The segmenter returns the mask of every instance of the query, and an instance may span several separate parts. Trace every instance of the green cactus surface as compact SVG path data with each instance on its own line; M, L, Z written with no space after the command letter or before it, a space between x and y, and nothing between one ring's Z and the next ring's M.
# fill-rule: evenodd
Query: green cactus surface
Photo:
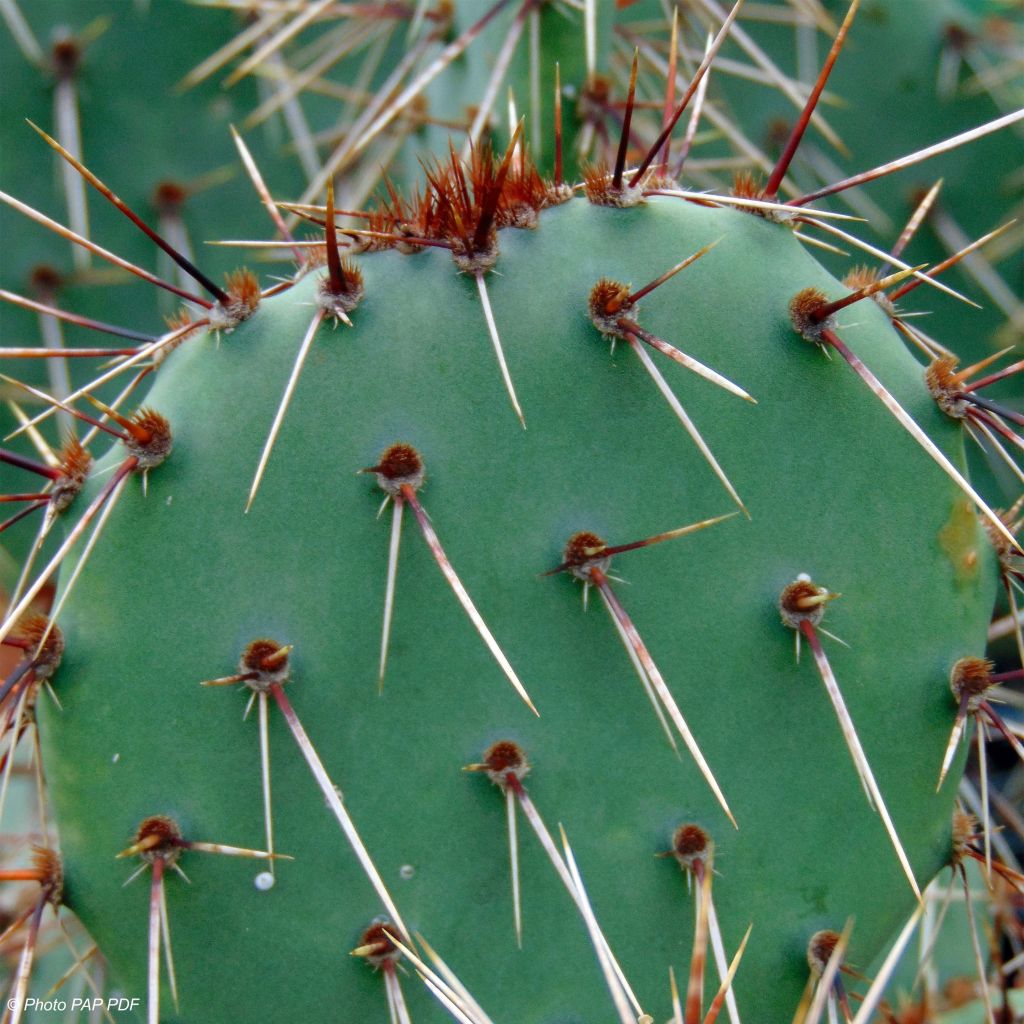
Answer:
M233 673L243 647L260 636L293 646L288 693L407 924L428 939L495 1021L547 1022L609 1019L611 1008L583 923L531 831L520 821L524 946L514 940L503 796L484 777L461 771L497 739L516 740L533 766L524 783L552 831L564 824L601 926L648 1013L668 1017L668 966L685 980L693 928L693 899L675 862L657 859L681 822L699 822L716 843L714 898L730 957L750 922L754 932L734 986L744 1020L789 1021L807 979L805 948L812 933L856 917L849 961L868 965L915 903L878 816L869 809L810 653L795 663L793 633L779 621L779 592L802 572L841 595L824 621L849 647L825 639L830 660L920 884L948 862L953 784L933 793L952 714L945 680L955 659L981 648L994 591L993 558L979 526L959 530L965 499L846 365L795 334L787 307L802 288L845 293L783 227L743 213L658 198L624 211L576 200L544 212L537 231L503 231L489 295L528 428L519 427L502 387L474 283L441 250L361 256L365 293L348 326L320 327L252 510L243 513L251 479L301 339L315 311L312 275L272 299L231 333L188 338L162 365L145 403L171 422L175 450L142 484L131 477L59 619L68 647L57 685L64 711L39 706L48 776L61 826L69 905L96 938L128 993L145 992L148 886L115 858L148 815L171 815L187 838L260 848L263 832L257 723L241 719L248 692L202 689L199 682ZM183 853L189 885L171 872L166 883L181 1010L163 992L162 1021L226 1020L385 1020L382 978L347 954L383 907L329 813L275 708L270 731L276 847L296 860L278 862L270 891L253 886L259 863ZM716 239L710 253L644 299L638 322L750 390L754 406L654 355L750 510L699 533L615 557L613 585L657 662L736 816L734 831L682 743L674 755L599 600L584 613L576 580L545 576L573 532L591 529L615 546L736 509L625 342L611 351L586 316L589 291L602 276L638 286ZM404 522L387 681L379 693L376 674L390 527L373 475L356 475L396 440L416 445L427 470L420 496L450 559L539 710L536 718L509 686L440 574L411 515ZM962 458L959 430L936 410L916 368L878 307L864 302L841 313L838 331L955 462ZM413 975L402 980L414 1019L442 1019ZM112 450L75 506L84 507L124 455Z
M815 122L763 189L849 0L771 0L732 7L723 0L288 0L1 1L0 219L6 251L0 270L0 766L0 1024L51 1024L59 1007L24 1003L23 997L124 996L113 1023L654 1024L1009 1024L1024 972L1003 967L1020 953L1020 710L1001 697L1024 676L1018 593L1024 583L1019 355L956 372L1020 338L1021 224L1012 224L979 255L933 282L907 278L1020 213L1020 14L1001 0L863 0L817 109L846 145L830 145ZM895 175L794 208L776 205L1003 115L1003 129ZM78 186L87 194L90 238L181 288L174 296L77 249L42 219L69 223ZM883 260L922 192L942 176L940 197L901 255L916 271ZM200 268L177 265L98 193L108 187ZM82 174L58 154L73 106L80 115ZM142 333L113 338L46 313L46 305ZM44 360L20 347L118 345L85 358ZM685 91L664 165L654 140ZM918 952L895 967L886 955L915 926ZM790 78L787 100L744 34ZM209 75L188 75L227 44L236 47ZM717 32L707 79L693 74ZM988 308L961 304L939 288L952 286ZM670 90L672 24L681 50ZM736 976L713 1002L732 957Z

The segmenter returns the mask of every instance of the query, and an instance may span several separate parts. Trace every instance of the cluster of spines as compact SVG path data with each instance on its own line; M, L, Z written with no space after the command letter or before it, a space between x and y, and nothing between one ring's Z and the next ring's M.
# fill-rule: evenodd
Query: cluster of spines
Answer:
M485 149L473 148L467 169L453 151L448 165L438 164L428 176L430 187L413 211L400 205L394 197L390 200L390 209L378 215L377 225L387 230L376 231L377 235L392 237L380 239L399 249L416 249L422 245L443 245L452 250L458 268L482 279L482 274L492 268L497 257L496 229L503 226L532 227L536 216L551 201L552 189L543 185L521 152L517 155L518 132L515 135L503 160L499 164ZM158 465L171 451L170 429L159 414L141 409L133 418L119 416L113 409L103 408L105 416L115 420L125 431L120 436L129 453L113 483L102 491L104 500L113 495L121 481L132 471L145 471ZM823 342L842 350L833 338L834 331L829 319L840 309L853 302L871 296L877 297L907 271L860 286L841 303L828 303L820 293L800 293L793 299L793 325L800 334L822 345ZM208 309L207 323L213 329L230 329L253 313L259 300L259 289L251 275L240 275L230 281L227 290L204 284L214 301L200 300L194 296L187 297ZM668 539L692 528L675 531L644 541L610 548L593 535L576 534L566 552L566 561L560 568L569 568L586 583L607 584L603 564L613 553L655 541ZM339 261L333 239L334 213L329 192L326 222L328 275L321 281L321 293L332 298L341 313L350 312L357 304L362 285L356 265ZM640 293L631 294L626 286L600 281L594 290L604 288L596 301L592 296L591 313L598 328L614 323L614 331L604 332L637 337L652 344L641 328L632 319L625 322L619 314L632 312ZM389 496L395 499L397 510L400 498L422 511L415 502L415 492L422 480L422 463L407 472L408 463L419 459L413 450L406 446L404 468L395 466L401 453L391 449L373 470L392 487L382 485ZM630 180L625 184L623 156L610 175L591 175L589 191L596 193L590 197L603 205L630 205L609 201L607 196L624 188L637 188L637 183L644 182L646 172L644 162ZM631 641L634 634L640 637L625 614L616 617L615 610L623 611L609 591L603 593L627 643L630 643L641 667L641 674L651 679L653 662L648 654L645 658L642 641L637 645ZM803 628L804 621L817 626L818 609L825 606L818 600L810 616L800 617L806 610L801 604L795 611L788 606L795 601L799 606L799 595L784 595L780 602L786 624L800 629L814 645L814 631ZM260 691L252 684L262 679L269 670L261 664L256 670L250 667L232 681L246 682L257 692L269 692L277 696L281 680L270 681ZM153 844L135 850L139 844L149 842L149 832L130 849L142 853L147 852L162 864L176 862L180 838L167 847L167 852L151 853L158 847ZM1015 556L1013 535L1002 521L989 514L989 523ZM518 796L521 790L512 780L521 781L517 768L506 771L499 783ZM438 541L435 549L443 556L437 559L450 583L454 574ZM34 670L38 679L47 664L41 649L33 655ZM56 478L48 500L54 509L58 503ZM92 505L82 520L84 523L102 507L102 501ZM659 140L645 161L648 166L665 140ZM756 198L769 204L774 198L766 190ZM584 899L582 887L576 879L572 880L576 894ZM280 659L285 648L271 650L268 657ZM567 847L562 863L567 873L571 856ZM426 515L419 519L430 544ZM701 202L728 201L726 197L705 197ZM190 331L202 323L188 322L180 326ZM664 275L644 291L665 281L670 274ZM840 943L836 941L826 961L829 961ZM607 194L598 194L599 177ZM423 233L411 234L411 224ZM323 299L322 313L331 299ZM556 198L564 198L564 192L555 191ZM796 617L792 623L785 619L787 614ZM935 398L947 397L948 388ZM652 190L651 194L662 194L665 189ZM521 760L522 773L525 774L525 757ZM348 308L345 308L338 296L343 296ZM8 629L16 616L8 617ZM611 952L599 950L599 958ZM628 134L628 119L622 137ZM166 910L156 912L166 919ZM75 497L72 493L64 507ZM685 101L679 107L679 112L685 107ZM819 973L825 974L828 964ZM816 659L820 648L815 647ZM643 193L635 201L642 201ZM624 145L619 152L625 153Z

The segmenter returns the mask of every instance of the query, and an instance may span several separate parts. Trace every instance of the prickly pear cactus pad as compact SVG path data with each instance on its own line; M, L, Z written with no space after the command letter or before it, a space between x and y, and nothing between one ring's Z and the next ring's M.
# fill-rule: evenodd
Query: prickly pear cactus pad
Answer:
M176 968L178 1007L163 980L161 1021L386 1020L385 992L400 984L413 1021L448 1019L414 972L395 971L388 935L407 945L422 935L494 1021L549 1024L612 1019L612 1006L583 915L535 833L527 807L544 819L559 853L563 825L595 917L646 1014L670 1016L669 967L686 987L696 899L670 852L679 825L698 824L714 844L713 904L728 959L754 925L733 989L745 1021L788 1022L807 983L807 941L856 917L846 961L866 968L915 906L915 895L881 817L870 808L819 670L827 660L918 886L949 862L954 781L934 790L953 714L946 681L955 661L982 650L997 577L991 549L964 495L844 361L801 337L790 313L794 295L818 288L822 303L849 293L802 248L787 226L737 211L654 196L626 210L575 199L542 211L537 229L483 232L455 255L440 248L364 253L333 277L315 269L227 332L190 335L160 366L143 404L169 423L174 449L145 475L129 473L59 617L67 649L55 682L64 710L38 705L48 779L61 830L65 903L83 920L129 994L146 995L151 875L124 886L135 865L115 856L135 844L162 878ZM819 322L854 351L955 465L963 460L960 427L940 412L882 309L862 300ZM274 850L295 860L259 861L203 855L189 841L267 850L259 736L267 712ZM310 348L249 512L245 510L257 464L304 338ZM666 358L646 334L714 369L757 401L747 401ZM380 683L381 634L393 530L401 523L386 674ZM323 312L332 281L361 277L362 293L336 328ZM79 516L127 457L120 443L101 460L75 505ZM507 809L517 818L522 940L516 944ZM292 737L296 715L336 791L324 795ZM526 429L513 412L493 350L483 303L488 301ZM653 366L718 460L716 474L648 369ZM513 741L530 766L484 772L497 741ZM634 291L713 242L702 257L638 301ZM484 624L483 638L436 559L439 549ZM375 885L338 821L346 816L380 875ZM615 345L592 322L594 287L607 278L601 312ZM666 531L728 515L698 532L658 539ZM779 596L804 573L811 581L789 606ZM384 914L395 931L363 935ZM237 674L238 688L200 686ZM705 1007L719 985L711 962ZM657 693L649 701L633 661Z

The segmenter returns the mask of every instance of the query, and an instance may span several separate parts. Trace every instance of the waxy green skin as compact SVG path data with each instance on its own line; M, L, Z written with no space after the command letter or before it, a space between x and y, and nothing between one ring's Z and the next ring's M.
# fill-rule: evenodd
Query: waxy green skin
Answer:
M520 429L503 390L474 286L441 251L361 257L367 292L350 328L321 328L252 511L242 514L250 481L300 340L313 312L311 279L270 301L229 336L191 338L165 362L146 401L171 420L176 449L142 489L133 478L60 618L68 649L57 683L64 712L40 706L48 776L66 858L68 903L96 938L128 993L145 994L147 882L121 887L133 866L113 859L148 814L172 814L188 838L263 846L257 724L241 719L248 691L202 689L199 681L232 673L242 647L259 636L294 645L289 693L408 924L428 938L495 1020L546 1023L611 1019L611 1006L582 923L526 823L520 823L525 945L514 944L503 796L482 777L460 771L497 738L519 741L534 766L525 783L551 829L564 823L600 922L648 1013L669 1016L668 965L685 977L693 926L693 903L676 863L655 858L680 822L699 821L717 843L715 900L730 956L750 920L755 926L735 988L746 1020L789 1021L806 978L805 947L811 933L857 916L849 960L867 966L915 904L878 817L870 812L809 654L798 664L775 605L780 589L802 571L841 595L824 620L851 648L824 640L861 737L922 886L947 860L955 774L936 797L934 783L954 712L945 680L955 659L982 649L997 576L981 529L968 529L954 565L939 539L963 498L838 357L831 360L792 332L787 303L804 286L844 294L782 225L663 198L623 212L576 201L544 213L536 232L504 231L490 293L528 428ZM163 992L164 1021L301 1020L386 1019L382 979L346 954L381 908L274 710L270 733L277 849L297 859L279 864L271 892L252 886L262 862L184 854L190 886L171 874L167 894L181 998L180 1014ZM732 510L730 501L626 345L610 350L586 318L587 293L602 275L640 285L717 237L714 251L643 301L640 322L749 389L759 404L744 403L654 355L751 510L693 536L615 558L616 589L663 673L740 822L734 832L688 755L674 756L596 594L585 614L575 580L543 577L574 530L593 529L614 545ZM388 676L381 696L376 681L390 514L375 518L382 495L371 475L355 475L397 439L416 445L428 470L420 496L455 567L538 706L537 719L514 694L447 588L409 514L405 521ZM840 333L954 460L962 456L958 427L935 410L916 367L878 309L868 301L842 313ZM415 1021L443 1019L413 975L402 980Z

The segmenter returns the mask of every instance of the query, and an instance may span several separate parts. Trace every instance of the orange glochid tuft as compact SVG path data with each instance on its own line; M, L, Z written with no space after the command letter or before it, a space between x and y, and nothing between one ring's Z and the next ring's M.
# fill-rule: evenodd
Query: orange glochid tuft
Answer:
M32 846L32 860L34 869L38 872L40 885L48 901L55 907L62 902L64 884L64 872L63 865L60 855L51 848L39 846Z
M840 940L840 934L831 930L822 930L815 933L810 939L807 949L807 960L812 973L818 976L823 974Z
M949 683L950 689L957 702L966 701L967 713L974 713L985 698L986 692L995 685L992 676L994 665L991 661L982 657L969 657L960 658L951 669Z
M193 324L193 317L190 310L186 306L182 306L172 314L164 318L170 334L180 333L171 342L163 344L153 351L152 358L154 366L158 368L172 351L178 348L183 342L205 327L203 322L196 323L191 329L187 329Z
M388 196L368 213L366 226L370 231L407 237L432 238L437 234L436 198L431 188L422 194L416 189L407 200L385 174L384 183ZM354 236L357 251L371 251L393 247L405 254L412 254L423 251L424 246L395 239L383 239L370 236Z
M850 288L851 292L856 292L870 287L880 281L884 276L878 268L871 267L864 265L860 265L853 268L843 279L843 284ZM896 315L895 305L884 291L877 291L870 296L891 319Z
M168 421L164 416L152 409L143 407L139 409L123 424L127 432L127 436L124 442L126 448L138 461L138 469L145 471L160 465L171 453L173 446L173 435Z
M226 303L220 301L207 313L211 329L230 331L254 314L260 303L261 293L258 278L246 268L239 268L227 274L225 280Z
M267 638L260 638L250 642L243 651L240 657L238 667L239 674L246 685L256 692L264 692L274 685L283 685L290 677L289 646Z
M260 298L260 288L257 276L246 268L239 268L225 275L225 289L232 301L247 307L249 316L257 308Z
M138 852L146 862L151 863L157 860L161 860L168 864L174 863L178 858L184 845L184 840L180 827L173 819L165 815L154 815L143 820L136 831L134 845L144 844L144 848Z
M618 208L628 208L639 204L644 201L644 190L650 183L651 171L647 173L635 186L630 186L625 176L618 188L614 185L612 172L603 161L582 166L584 196L594 205Z
M763 185L759 178L748 170L734 174L732 189L732 195L738 198L761 200L765 197ZM764 211L758 210L751 210L754 214L763 215Z
M833 329L835 325L834 316L821 317L821 311L828 303L827 297L818 288L810 287L801 290L793 296L789 304L789 311L792 324L797 333L807 341L819 345L826 345L821 333L826 329Z
M967 416L968 403L958 395L963 390L963 384L956 376L958 361L954 356L943 356L935 359L925 368L924 379L929 392L941 410L953 419L963 419Z
M485 772L492 783L504 789L509 784L509 775L519 782L529 773L530 767L525 752L518 744L510 740L500 740L488 747L481 763L468 766L468 770Z
M399 934L398 929L388 921L382 921L374 924L367 928L361 937L359 945L352 955L364 958L373 968L380 968L399 959L402 954L392 941L391 934Z
M882 275L878 268L862 265L856 266L843 277L843 284L855 291L871 286L881 279Z
M335 286L330 273L321 277L318 285L317 300L319 307L336 319L347 319L346 315L357 307L364 294L364 285L362 272L357 263L347 257L340 260L340 286Z
M594 570L606 571L610 562L610 556L606 554L607 544L597 535L588 531L581 531L572 535L567 542L563 552L563 563L559 570L568 570L577 579L587 583L592 582Z
M565 547L563 556L566 563L571 566L580 567L596 559L601 559L607 547L606 543L596 534L586 531L580 531L571 536Z
M605 336L621 336L623 332L618 323L619 318L634 311L636 305L630 301L630 286L608 278L601 278L591 289L588 302L588 312L593 325Z
M778 605L783 624L792 629L799 629L802 622L807 621L813 626L818 625L823 617L828 602L839 596L831 593L825 588L818 586L805 576L801 577L784 587L779 597Z
M709 835L703 828L693 823L687 823L677 827L673 835L670 853L677 861L684 870L692 871L699 865L705 865L710 852L711 842Z
M32 659L34 676L37 682L42 682L51 678L61 663L65 648L65 641L62 631L55 624L51 626L49 619L44 614L27 616L22 622L19 629L19 638L27 644L26 651Z
M312 270L321 268L326 265L326 246L310 246L304 250L302 267L306 270ZM304 238L312 242L315 236L309 235ZM359 251L367 251L361 246L359 246ZM342 229L339 228L339 233L344 233Z
M979 819L971 813L958 808L954 810L952 819L950 863L955 867L962 864L979 829Z
M538 223L540 211L549 204L549 190L527 153L519 151L514 158L499 198L496 220L498 228L509 227L523 229L535 229Z
M422 484L425 476L425 471L422 458L414 447L406 443L397 443L390 446L383 452L377 465L366 468L362 471L375 473L380 487L393 497L401 493L402 487L408 485L417 491Z
M529 154L521 146L499 161L489 141L472 145L468 162L462 160L451 146L448 157L424 166L428 185L422 194L416 191L407 200L385 176L386 198L368 213L366 229L382 234L434 240L448 246L459 269L472 273L484 273L493 268L498 256L497 230L506 227L530 229L536 227L541 210L571 198L571 193L544 183ZM414 241L355 235L355 244L360 251L394 248L409 255L425 248Z
M772 202L774 198L766 195L763 184L758 176L750 172L745 171L734 174L731 193L735 198L767 202ZM792 223L792 213L788 211L749 206L739 206L740 211L777 223L787 224Z
M60 476L55 479L51 490L50 509L53 514L63 512L70 505L83 488L93 461L92 456L76 437L70 436L65 442L59 454L59 468Z
M439 237L450 245L453 258L460 270L474 274L482 274L492 269L498 258L497 226L499 206L508 183L510 164L497 160L489 142L475 144L471 149L468 168L450 143L448 160L435 162L432 167L425 168L429 191L424 198L425 227L430 231L429 237Z
M346 290L350 292L358 292L361 296L364 286L364 281L361 269L355 261L347 257L341 259L342 276Z
M241 657L241 664L248 670L278 670L282 664L287 663L287 650L285 646L268 639L257 639L248 644Z
M422 461L416 449L410 445L402 443L397 443L386 449L377 468L380 473L391 479L413 476L423 471Z

